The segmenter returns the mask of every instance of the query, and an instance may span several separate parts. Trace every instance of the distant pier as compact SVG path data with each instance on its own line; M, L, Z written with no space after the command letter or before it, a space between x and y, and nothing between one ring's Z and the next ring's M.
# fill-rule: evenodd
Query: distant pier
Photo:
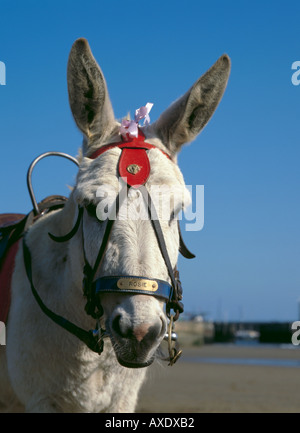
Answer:
M248 332L249 339L253 338L254 339L261 343L276 343L287 344L291 343L292 336L293 332L291 328L293 322L242 322L244 323L236 322L223 323L221 322L214 322L214 342L227 342L236 341L239 337L247 339L247 330Z
M215 343L227 343L246 340L260 343L291 344L293 332L292 327L292 322L222 322L204 321L183 320L176 323L176 331L187 339L191 343L197 345Z

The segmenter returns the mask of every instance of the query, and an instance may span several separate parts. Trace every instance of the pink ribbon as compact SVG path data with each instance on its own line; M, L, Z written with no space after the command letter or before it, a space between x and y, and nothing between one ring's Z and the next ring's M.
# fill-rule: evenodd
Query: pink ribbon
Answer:
M143 125L148 125L150 122L149 112L150 112L153 106L153 103L147 103L146 105L141 107L135 111L135 116L134 120L131 120L123 119L121 123L120 132L122 136L126 139L129 137L138 137L138 125L141 120L144 119L144 121Z

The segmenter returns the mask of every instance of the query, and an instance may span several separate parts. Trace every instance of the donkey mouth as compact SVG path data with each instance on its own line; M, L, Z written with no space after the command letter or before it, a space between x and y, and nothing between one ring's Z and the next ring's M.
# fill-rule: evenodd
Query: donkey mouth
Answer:
M150 366L153 362L155 358L154 356L148 360L144 362L140 362L126 361L118 356L117 355L117 359L120 365L127 368L133 368L131 369L138 368L144 368Z
M153 354L147 350L141 348L137 348L135 342L127 342L124 347L117 345L120 347L114 347L114 352L118 362L122 366L128 368L142 368L150 366L154 362L156 350ZM113 338L110 338L114 346L115 346Z
M152 348L143 347L135 341L127 341L122 343L116 341L112 335L110 335L111 342L118 362L121 366L128 368L143 368L147 367L151 365L155 359L156 354L156 350Z

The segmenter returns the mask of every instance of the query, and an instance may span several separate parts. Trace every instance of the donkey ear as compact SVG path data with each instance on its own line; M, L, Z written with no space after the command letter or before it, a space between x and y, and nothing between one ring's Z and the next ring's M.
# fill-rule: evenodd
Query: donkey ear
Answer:
M227 55L223 55L217 61L191 88L188 92L172 104L159 118L152 126L173 155L177 153L183 144L192 141L200 132L212 116L222 97L226 87L230 71L230 60Z
M93 56L86 39L80 38L74 42L70 52L67 70L67 77L70 107L76 123L79 128L85 135L89 139L103 137L109 134L115 124L115 120L113 111L107 89L106 83L102 72Z

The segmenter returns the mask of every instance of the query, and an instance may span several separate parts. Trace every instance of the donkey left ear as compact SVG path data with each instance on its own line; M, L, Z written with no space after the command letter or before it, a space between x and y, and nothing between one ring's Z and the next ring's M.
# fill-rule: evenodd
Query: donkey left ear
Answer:
M209 120L217 107L222 97L226 87L230 72L230 60L227 55L223 55L217 61L191 88L188 92L172 104L159 118L152 126L155 131L169 150L174 155L178 152L183 144L194 140Z
M80 38L74 42L70 52L67 71L67 77L70 107L76 123L79 128L85 135L88 139L103 138L108 135L116 124L105 80L102 72L93 56L88 43L86 39Z

